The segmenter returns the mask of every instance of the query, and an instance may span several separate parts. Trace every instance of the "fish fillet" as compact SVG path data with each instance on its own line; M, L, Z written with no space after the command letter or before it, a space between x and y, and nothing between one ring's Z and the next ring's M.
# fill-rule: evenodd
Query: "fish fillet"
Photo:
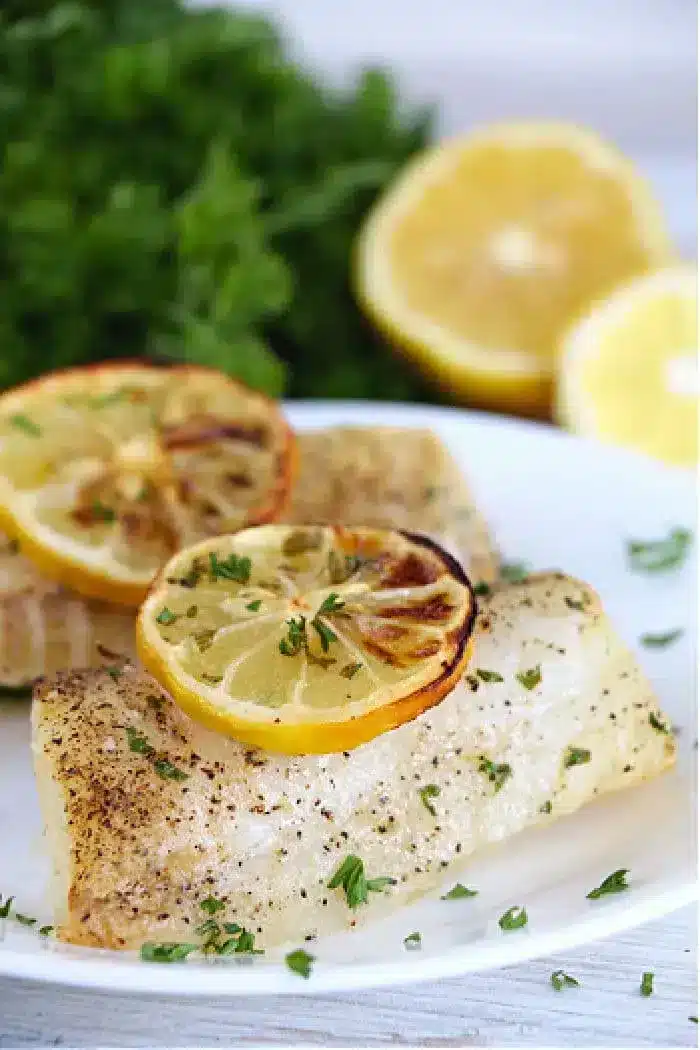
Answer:
M40 575L32 563L18 551L16 545L0 532L0 687L9 688L23 687L41 675L53 673L62 668L100 666L114 661L111 652L130 657L135 653L134 616L130 611L95 601L88 601Z
M256 932L262 947L337 931L362 922L444 882L473 851L536 824L568 814L597 796L655 776L674 764L674 745L649 684L607 619L593 590L562 575L542 575L499 590L480 612L471 670L461 685L436 708L350 753L286 758L251 750L190 722L148 676L128 667L117 680L104 671L70 672L37 684L33 706L33 748L44 817L55 869L55 904L59 938L75 944L134 949L145 940L192 940L203 915L199 902L211 895L226 902L225 918ZM367 877L392 876L397 883L351 913L340 890L326 888L330 876L351 852L363 860ZM164 779L155 766L164 759L188 779ZM435 785L430 800L434 813L421 801L420 788ZM143 738L154 750L144 755Z
M455 553L475 581L493 581L499 568L486 526L459 471L440 439L428 431L403 428L333 428L298 435L301 465L290 517L294 523L341 523L397 527L432 535ZM20 686L64 668L94 666L104 663L98 645L126 656L134 655L134 615L128 610L82 599L43 577L0 532L0 687Z
M339 427L298 434L300 467L288 520L295 524L337 524L400 528L429 535L456 556L474 582L492 582L498 576L499 560L484 519L478 509L462 472L439 437L429 430L391 427Z

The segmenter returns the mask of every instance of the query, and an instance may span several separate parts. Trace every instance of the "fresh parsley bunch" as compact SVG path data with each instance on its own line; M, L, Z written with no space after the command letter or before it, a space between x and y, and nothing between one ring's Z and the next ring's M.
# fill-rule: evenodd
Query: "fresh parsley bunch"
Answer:
M348 279L352 242L363 213L405 160L426 142L426 119L403 120L387 77L368 71L351 92L337 93L325 89L290 60L274 27L266 20L226 8L188 8L174 0L5 0L0 10L0 268L0 385L7 386L51 368L117 356L164 356L217 366L274 395L282 392L289 367L288 390L295 395L411 397L422 388L375 339L353 302Z

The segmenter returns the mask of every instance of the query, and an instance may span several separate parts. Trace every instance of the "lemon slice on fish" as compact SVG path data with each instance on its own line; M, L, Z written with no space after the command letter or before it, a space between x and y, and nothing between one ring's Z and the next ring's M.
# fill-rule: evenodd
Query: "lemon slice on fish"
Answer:
M160 367L138 362L119 362L52 373L0 396L0 522L42 572L86 596L129 605L139 605L158 570L180 548L209 536L279 518L290 491L294 455L293 436L276 404L217 371L193 366Z
M455 559L427 538L397 531L365 528L267 525L200 543L175 555L162 571L138 613L137 646L141 660L182 709L197 721L246 743L272 752L293 754L346 751L412 719L441 700L456 684L468 661L476 607L470 583Z

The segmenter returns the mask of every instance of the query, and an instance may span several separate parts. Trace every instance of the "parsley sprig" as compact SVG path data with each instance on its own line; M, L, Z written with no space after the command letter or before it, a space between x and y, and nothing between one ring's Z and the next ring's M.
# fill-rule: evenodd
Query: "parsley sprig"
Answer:
M565 987L579 987L579 981L566 973L562 969L552 972L550 979L551 983L555 990L560 991Z
M302 949L298 949L285 955L285 962L287 966L293 973L297 974L303 978L308 979L312 971L312 967L316 957Z
M235 553L231 553L228 558L220 559L216 552L209 552L209 572L211 580L224 579L243 584L249 583L252 564L250 557L238 557Z

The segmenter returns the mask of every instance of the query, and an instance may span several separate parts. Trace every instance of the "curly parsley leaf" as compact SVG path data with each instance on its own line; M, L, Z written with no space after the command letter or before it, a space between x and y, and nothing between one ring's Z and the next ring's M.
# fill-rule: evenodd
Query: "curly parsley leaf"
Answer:
M369 892L378 892L390 885L394 885L397 880L388 876L381 876L367 880L362 860L354 854L349 854L341 864L326 885L329 889L343 888L348 906L354 910L362 904L367 903Z
M458 882L444 895L439 899L444 900L453 900L471 898L478 895L478 891L469 888Z
M148 962L169 963L183 961L193 952L198 950L199 945L185 942L145 942L141 945L140 954L141 959Z

